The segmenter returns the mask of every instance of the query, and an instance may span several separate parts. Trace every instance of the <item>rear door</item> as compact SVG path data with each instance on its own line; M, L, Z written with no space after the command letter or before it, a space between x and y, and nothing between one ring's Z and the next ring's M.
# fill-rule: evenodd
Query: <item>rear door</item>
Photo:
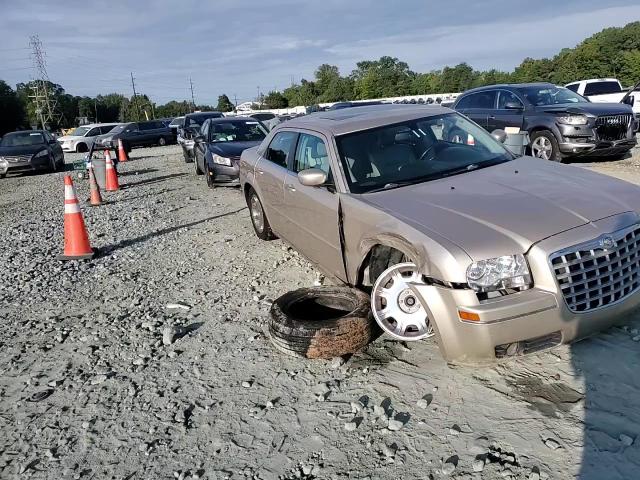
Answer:
M298 134L294 131L286 130L275 134L265 152L261 153L255 168L256 183L261 202L273 230L284 239L288 239L284 232L289 230L286 219L282 214L285 207L283 187L287 172L288 161L293 154Z
M505 90L498 90L497 109L488 116L488 131L491 132L496 129L505 129L509 127L522 129L524 120L524 105L517 95L512 92ZM519 109L513 108L515 105L519 105Z
M340 242L338 215L339 197L335 190L327 146L328 142L322 134L300 131L293 159L289 162L284 184L284 208L282 213L286 220L283 235L308 259L323 266L331 274L340 278L345 278L344 267ZM310 168L319 168L328 175L327 185L314 187L304 186L299 182L297 173Z

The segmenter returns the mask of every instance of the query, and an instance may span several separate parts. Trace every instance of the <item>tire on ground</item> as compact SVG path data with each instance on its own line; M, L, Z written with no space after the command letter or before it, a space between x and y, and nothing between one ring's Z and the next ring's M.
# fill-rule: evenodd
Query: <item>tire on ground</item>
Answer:
M377 325L370 315L370 300L367 294L359 290L346 287L316 287L304 288L289 292L279 298L272 304L269 331L271 341L277 349L292 356L315 359L320 358L327 359L359 351L376 338L379 333Z

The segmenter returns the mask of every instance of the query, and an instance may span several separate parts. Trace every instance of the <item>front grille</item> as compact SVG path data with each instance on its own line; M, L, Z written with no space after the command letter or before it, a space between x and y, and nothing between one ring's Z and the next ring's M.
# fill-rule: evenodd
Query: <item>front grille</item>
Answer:
M525 340L522 341L499 345L495 347L495 354L496 358L503 358L509 356L522 355L532 353L554 347L560 344L562 340L561 332L557 331L546 335Z
M19 156L4 156L3 158L9 163L21 163L30 161L31 157L30 155L23 155Z
M596 119L596 130L598 139L608 141L616 141L625 139L632 120L632 114L623 114L619 115L600 116Z
M552 254L550 261L558 283L568 307L572 312L583 313L621 301L636 291L640 286L640 225L633 226L601 237L595 240Z

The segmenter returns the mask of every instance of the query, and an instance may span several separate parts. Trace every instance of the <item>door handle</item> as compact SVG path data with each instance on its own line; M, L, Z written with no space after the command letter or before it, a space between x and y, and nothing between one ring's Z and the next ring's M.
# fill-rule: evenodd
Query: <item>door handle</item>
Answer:
M292 192L295 192L296 190L296 189L293 184L286 184L286 188Z

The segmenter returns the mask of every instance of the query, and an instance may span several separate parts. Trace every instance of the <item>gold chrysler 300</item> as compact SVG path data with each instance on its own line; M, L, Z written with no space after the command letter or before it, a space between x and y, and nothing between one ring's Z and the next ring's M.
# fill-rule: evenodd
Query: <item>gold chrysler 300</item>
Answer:
M462 115L441 107L390 105L352 108L300 117L277 126L259 146L245 151L241 157L240 178L257 235L264 240L280 236L330 276L346 284L371 290L372 314L383 329L398 340L418 340L434 334L444 357L449 361L474 362L527 353L582 338L620 321L639 305L640 189L626 182L578 168L534 158L513 156L499 141Z

